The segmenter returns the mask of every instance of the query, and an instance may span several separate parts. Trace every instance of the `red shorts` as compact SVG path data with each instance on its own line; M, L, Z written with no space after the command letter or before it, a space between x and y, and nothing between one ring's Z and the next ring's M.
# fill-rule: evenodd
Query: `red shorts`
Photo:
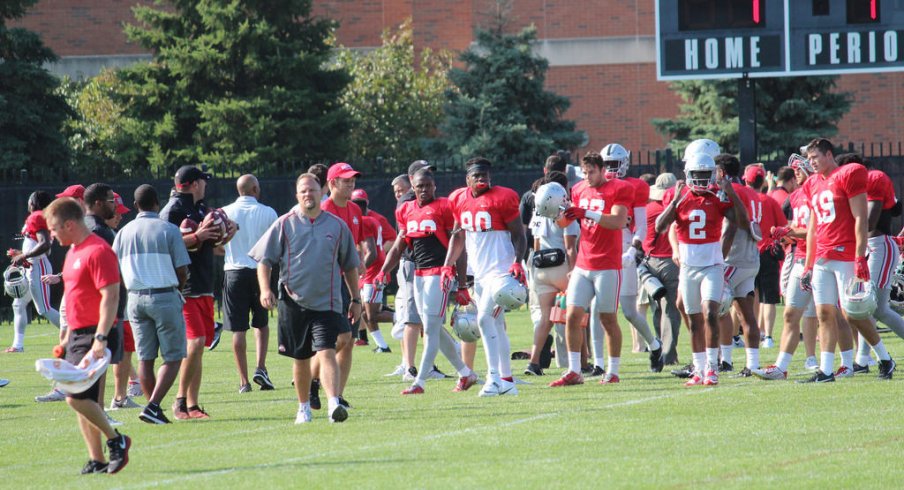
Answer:
M129 321L125 320L122 322L123 328L123 346L124 352L129 353L135 352L135 343L132 329Z
M199 297L186 297L183 312L186 328L186 338L189 340L203 337L206 339L205 346L209 347L213 339L214 333L214 298L211 296L203 296Z

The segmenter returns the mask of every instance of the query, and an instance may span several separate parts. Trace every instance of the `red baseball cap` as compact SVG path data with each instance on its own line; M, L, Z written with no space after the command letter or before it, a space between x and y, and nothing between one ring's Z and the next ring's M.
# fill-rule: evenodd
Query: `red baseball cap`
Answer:
M766 174L762 166L756 164L752 164L747 166L744 173L744 181L748 183L753 183L758 176L764 178Z
M56 198L69 197L80 199L84 199L85 187L81 185L71 185L66 188L62 193L56 194Z
M363 189L356 189L352 192L351 196L351 200L362 200L366 202L370 202L367 194L365 190Z
M327 177L327 181L331 181L337 178L349 178L361 176L361 173L353 169L351 165L347 163L341 162L340 163L336 163L329 167Z
M124 214L130 212L130 208L125 206L122 197L118 193L114 192L114 198L116 206L115 212L119 214Z

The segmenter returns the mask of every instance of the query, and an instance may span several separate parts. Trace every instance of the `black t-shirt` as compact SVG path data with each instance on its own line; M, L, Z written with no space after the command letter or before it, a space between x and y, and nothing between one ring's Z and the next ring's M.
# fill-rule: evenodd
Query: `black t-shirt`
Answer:
M185 296L213 295L214 269L214 244L213 240L204 241L198 250L188 253L191 262L188 267L189 275L183 290ZM184 219L188 218L200 224L207 213L207 207L201 202L195 203L191 194L185 193L177 193L171 197L160 213L160 218L173 224L178 227Z
M112 246L115 238L115 231L107 225L105 221L92 214L85 215L85 222L91 232L99 236ZM124 285L124 281L120 280L120 291L119 300L117 308L117 317L121 319L125 319L124 315L127 301L127 291Z
M428 269L443 266L447 253L447 249L434 234L427 237L413 240L412 253L411 251L412 259L416 265L416 269Z

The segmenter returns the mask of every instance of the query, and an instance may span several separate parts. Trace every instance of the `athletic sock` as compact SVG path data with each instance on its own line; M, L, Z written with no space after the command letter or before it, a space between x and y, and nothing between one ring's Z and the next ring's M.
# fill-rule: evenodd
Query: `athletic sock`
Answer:
M777 358L776 362L776 366L782 370L782 371L787 372L791 361L793 357L793 355L789 353L785 352L780 352Z
M720 348L722 359L725 362L732 364L732 360L733 344L727 345L720 345Z
M334 408L339 405L339 397L330 397L328 400L328 407L331 412L333 408Z
M706 347L706 358L709 365L712 369L718 371L719 363L719 348L710 348Z
M654 338L652 343L648 345L648 347L651 352L661 348L662 344L658 338Z
M751 370L755 369L759 369L759 348L746 348L746 360L747 362L746 367Z
M310 403L309 401L307 402L300 402L299 405L299 411L301 411L306 410L304 409L310 410Z
M513 376L502 376L501 379L510 383L514 383L514 379Z
M463 368L457 371L459 377L466 377L470 376L472 372L470 368L466 366L463 367Z
M849 369L853 369L854 351L853 349L849 350L841 351L840 355L841 357L841 364Z
M876 353L879 360L884 361L892 359L888 353L882 340L881 340L874 346L872 346Z
M835 356L834 352L821 352L820 369L826 375L834 373L834 360Z
M856 359L856 363L862 366L868 366L870 359L870 347L868 343L862 335L859 336L857 353L855 359Z
M609 359L608 374L617 375L619 370L620 362L620 358L616 357L611 357L610 355Z
M379 348L383 349L388 348L388 346L384 339L381 330L377 330L370 333Z
M569 370L575 373L581 373L581 359L580 361L581 353L579 352L568 352L568 364Z
M594 357L594 364L595 366L599 366L601 368L606 365L605 364L605 359L602 357Z
M706 352L695 352L691 355L693 355L693 359L694 371L699 374L702 374L704 371L706 363Z

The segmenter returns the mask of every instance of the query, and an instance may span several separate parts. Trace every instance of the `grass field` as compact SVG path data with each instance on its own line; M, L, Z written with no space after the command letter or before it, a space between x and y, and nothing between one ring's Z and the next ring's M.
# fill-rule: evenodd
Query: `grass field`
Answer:
M904 381L879 382L873 374L819 386L722 377L717 388L686 388L672 375L648 373L645 354L623 354L621 385L602 386L591 380L583 386L553 389L544 386L560 372L556 369L522 387L518 397L478 399L476 387L467 393L451 393L455 379L428 382L426 395L404 398L398 394L407 385L398 378L382 377L399 362L398 354L380 355L358 346L347 397L354 407L346 424L328 424L325 411L315 412L314 424L293 426L297 404L290 384L291 362L272 354L268 366L277 390L238 395L228 332L217 350L206 353L202 401L212 420L152 427L137 420L137 410L113 412L125 425L119 429L134 438L128 467L119 475L77 475L87 458L72 412L64 403L36 404L32 397L47 392L48 384L34 369L35 357L48 357L57 335L53 327L43 324L29 327L25 354L0 354L0 376L12 380L0 393L0 476L3 488L97 487L132 488L221 485L225 488L687 488L903 488L904 480ZM510 315L512 348L526 348L531 340L526 312ZM883 335L893 355L904 360L904 342L893 336ZM797 355L790 372L803 378L803 356ZM778 349L763 350L763 363L772 364ZM689 359L686 332L682 335L681 361ZM12 327L3 325L0 340L8 344ZM175 389L164 402L168 415ZM477 355L478 370L483 369L482 350ZM514 361L517 374L527 361ZM743 353L736 351L737 365L743 364ZM444 359L439 367L451 371Z

